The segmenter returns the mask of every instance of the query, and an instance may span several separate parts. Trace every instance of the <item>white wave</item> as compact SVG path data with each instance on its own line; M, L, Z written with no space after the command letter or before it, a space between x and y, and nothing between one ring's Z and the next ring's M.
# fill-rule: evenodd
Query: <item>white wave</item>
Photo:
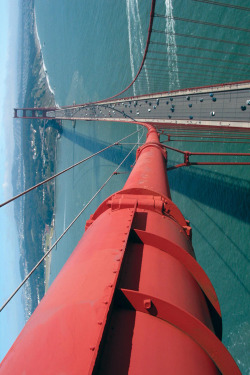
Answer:
M141 61L142 59L144 54L145 48L143 36L141 24L141 20L139 11L138 0L135 0L136 13L138 18L137 24L139 29L139 39L140 45L141 57ZM149 91L149 81L148 72L146 67L146 63L145 61L144 66L145 72L147 84L148 89Z
M34 31L35 41L38 49L41 53L42 59L42 67L40 71L40 77L39 81L45 78L46 80L49 91L54 95L55 95L55 93L50 84L49 78L47 72L42 52L42 48L41 43L39 36L37 27L36 16L35 12L34 11Z
M133 80L136 74L135 67L139 67L143 57L144 53L144 48L145 48L142 30L140 14L139 9L138 0L126 0L126 8L128 23L129 46L130 56L130 61L132 76ZM143 92L139 83L136 81L133 86L133 94L136 95ZM149 91L149 83L148 72L145 64L144 65L148 89Z
M130 63L132 75L132 80L134 79L135 75L134 59L132 50L132 46L131 23L131 4L130 0L126 0L126 7L128 23L128 27L129 45L130 59ZM135 96L135 88L133 85L133 91Z
M168 61L169 83L169 90L175 90L180 88L178 69L177 48L175 38L175 22L173 18L173 11L172 0L165 0L166 14L166 24L165 28L166 36L167 51Z
M20 80L21 84L20 88L22 101L21 106L23 106L24 102L27 92L27 88L30 71L30 58L31 48L30 37L33 33L37 51L41 53L41 67L39 73L38 84L44 80L46 81L47 88L54 97L55 95L54 91L51 86L44 61L41 44L38 32L35 11L33 7L32 3L29 5L27 5L27 9L25 11L25 22L23 22L23 29L22 52L22 69L18 73L20 76Z

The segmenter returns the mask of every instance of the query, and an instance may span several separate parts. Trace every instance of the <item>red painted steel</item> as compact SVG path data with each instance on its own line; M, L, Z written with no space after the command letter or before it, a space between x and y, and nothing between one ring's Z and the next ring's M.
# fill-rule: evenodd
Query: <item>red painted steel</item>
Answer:
M18 118L35 119L47 119L45 120L54 119L51 117L47 117L47 112L56 110L59 108L54 107L50 107L44 108L46 107L40 107L30 108L26 107L28 108L14 108L14 118ZM19 112L21 112L21 115L19 115Z
M88 374L94 365L98 347L111 305L113 295L134 213L134 208L126 210L106 211L99 219L95 221L85 234L72 255L28 322L1 365L0 374L6 374ZM117 229L109 236L112 227Z
M184 310L182 310L174 304L167 302L151 296L140 293L136 291L121 289L122 292L128 301L136 311L140 311L144 313L149 314L170 323L181 331L187 334L195 342L203 348L208 355L216 364L222 374L235 374L239 372L236 363L232 363L230 354L213 333L198 319ZM198 373L196 368L191 373L187 367L185 373L189 374ZM207 369L203 369L202 373L206 373ZM193 357L190 361L193 362ZM183 373L185 371L183 367Z
M166 173L166 154L159 142L157 131L148 124L148 135L146 144L139 149L135 166L123 190L109 197L97 210L86 223L86 231L72 255L54 282L3 361L0 370L1 374L131 374L206 374L241 374L236 364L219 339L221 335L221 314L216 294L209 280L195 260L191 240L191 227L171 200Z
M170 198L170 192L168 182L166 177L166 173L163 172L165 168L166 164L166 154L159 142L158 134L153 127L148 131L146 144L139 148L137 154L137 168L134 168L131 173L129 178L124 187L124 189L141 188L151 190L166 196ZM141 153L143 153L143 158L138 158Z
M199 285L203 292L211 303L216 311L218 315L219 320L221 316L221 312L218 299L214 289L210 281L207 276L203 270L195 260L192 256L190 256L189 252L181 246L182 244L173 243L171 240L172 228L168 225L169 234L167 232L167 239L154 234L144 231L136 229L134 230L140 239L144 244L157 247L158 249L167 253L180 262L189 272Z

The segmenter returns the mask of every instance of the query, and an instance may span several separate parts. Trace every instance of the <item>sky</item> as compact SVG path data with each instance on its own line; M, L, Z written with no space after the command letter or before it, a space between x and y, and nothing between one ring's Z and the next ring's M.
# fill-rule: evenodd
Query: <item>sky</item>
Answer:
M13 108L16 104L17 96L16 84L17 80L17 50L18 10L18 0L0 0L0 87L0 201L3 202L12 196L11 175L14 148L13 131ZM17 233L14 217L13 203L0 209L0 304L1 306L18 285L21 280L19 268L19 251ZM21 300L21 293L18 294L0 314L0 362L24 324L24 315Z

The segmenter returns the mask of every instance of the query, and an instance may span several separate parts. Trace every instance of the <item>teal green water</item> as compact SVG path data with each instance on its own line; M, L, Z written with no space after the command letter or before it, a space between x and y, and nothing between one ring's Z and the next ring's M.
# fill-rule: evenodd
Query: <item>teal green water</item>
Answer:
M145 44L151 1L138 1L134 0L120 1L76 0L72 2L64 0L35 0L35 6L38 30L50 84L54 91L56 102L60 105L85 102L105 98L123 89L131 81L133 66L136 71L141 61L141 51L135 45ZM216 290L221 306L223 318L223 341L235 359L244 374L249 374L250 365L249 354L250 333L249 316L250 299L249 294L250 285L249 278L249 173L247 167L217 167L193 167L172 171L168 174L172 198L186 218L190 220L193 230L193 244L197 259L208 275ZM60 177L56 181L56 211L54 240L58 237L69 224L122 160L129 150L129 145L109 151ZM96 151L136 130L135 125L89 122L77 122L75 130L70 121L63 122L64 131L57 145L57 171L60 171ZM109 183L53 251L52 256L50 284L52 282L71 253L84 232L85 222L103 200L115 191L122 188L127 178L126 173L113 177ZM204 144L176 142L172 146L193 151L249 152L249 146L245 144ZM191 18L193 1L185 1L172 1L175 13L186 12ZM224 9L218 9L216 21L230 22ZM135 152L122 168L121 172L129 172L135 156ZM180 159L172 152L168 152L169 164L175 163ZM138 3L140 22L133 22L133 10L135 11ZM129 40L128 25L129 21L132 29L133 41ZM132 43L135 52L132 57L129 51ZM136 141L138 136L134 136L130 141ZM220 38L220 29L215 34ZM214 19L211 13L207 18ZM244 18L243 25L247 22Z

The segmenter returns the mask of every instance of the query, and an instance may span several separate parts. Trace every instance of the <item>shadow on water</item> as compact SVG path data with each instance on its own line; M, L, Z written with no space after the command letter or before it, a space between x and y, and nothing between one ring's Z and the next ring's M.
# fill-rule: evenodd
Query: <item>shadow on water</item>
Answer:
M225 260L223 256L223 252L214 246L210 240L206 237L205 238L204 234L199 230L200 229L193 224L192 225L196 232L198 232L201 237L210 247L227 268L234 276L248 294L250 295L250 292L247 286L241 279L236 270L234 270L230 264ZM214 221L210 215L209 215L203 210L202 209L202 214L206 216L208 220L212 222L221 233L229 242L231 242L236 251L239 252L244 259L244 262L249 263L249 259L248 258L231 238L225 234L225 231ZM194 202L192 203L196 205L197 209L201 209L198 204Z
M63 128L63 136L74 143L83 148L93 153L97 152L102 149L112 144L104 141L101 141L94 137L83 135L79 132ZM103 158L111 162L120 163L126 156L130 150L132 146L128 148L124 146L115 146L100 154L102 158ZM135 150L129 156L123 164L122 168L128 171L131 171L131 166L134 162L135 158Z
M234 217L246 223L250 222L250 210L248 209L250 206L250 183L246 180L224 175L216 172L196 167L185 167L168 172L170 186L171 190L176 191L180 193L226 214Z
M176 191L182 194L233 217L247 223L250 223L250 210L247 209L250 207L250 185L249 181L211 171L204 168L201 168L197 167L185 167L168 172L168 176L171 190ZM97 138L81 134L74 129L70 130L65 128L63 130L63 136L79 146L93 153L94 153L108 146L110 143L98 140ZM130 149L128 146L115 146L101 153L102 158L111 162L120 163L126 156ZM122 167L127 172L131 172L131 166L135 160L135 151L129 155ZM173 161L168 160L169 165L173 165Z
M246 285L245 285L237 274L234 270L224 259L220 253L211 243L194 225L193 226L195 229L203 239L203 240L207 242L212 250L213 250L223 263L234 276L235 278L243 288L249 296L250 294L250 292Z

